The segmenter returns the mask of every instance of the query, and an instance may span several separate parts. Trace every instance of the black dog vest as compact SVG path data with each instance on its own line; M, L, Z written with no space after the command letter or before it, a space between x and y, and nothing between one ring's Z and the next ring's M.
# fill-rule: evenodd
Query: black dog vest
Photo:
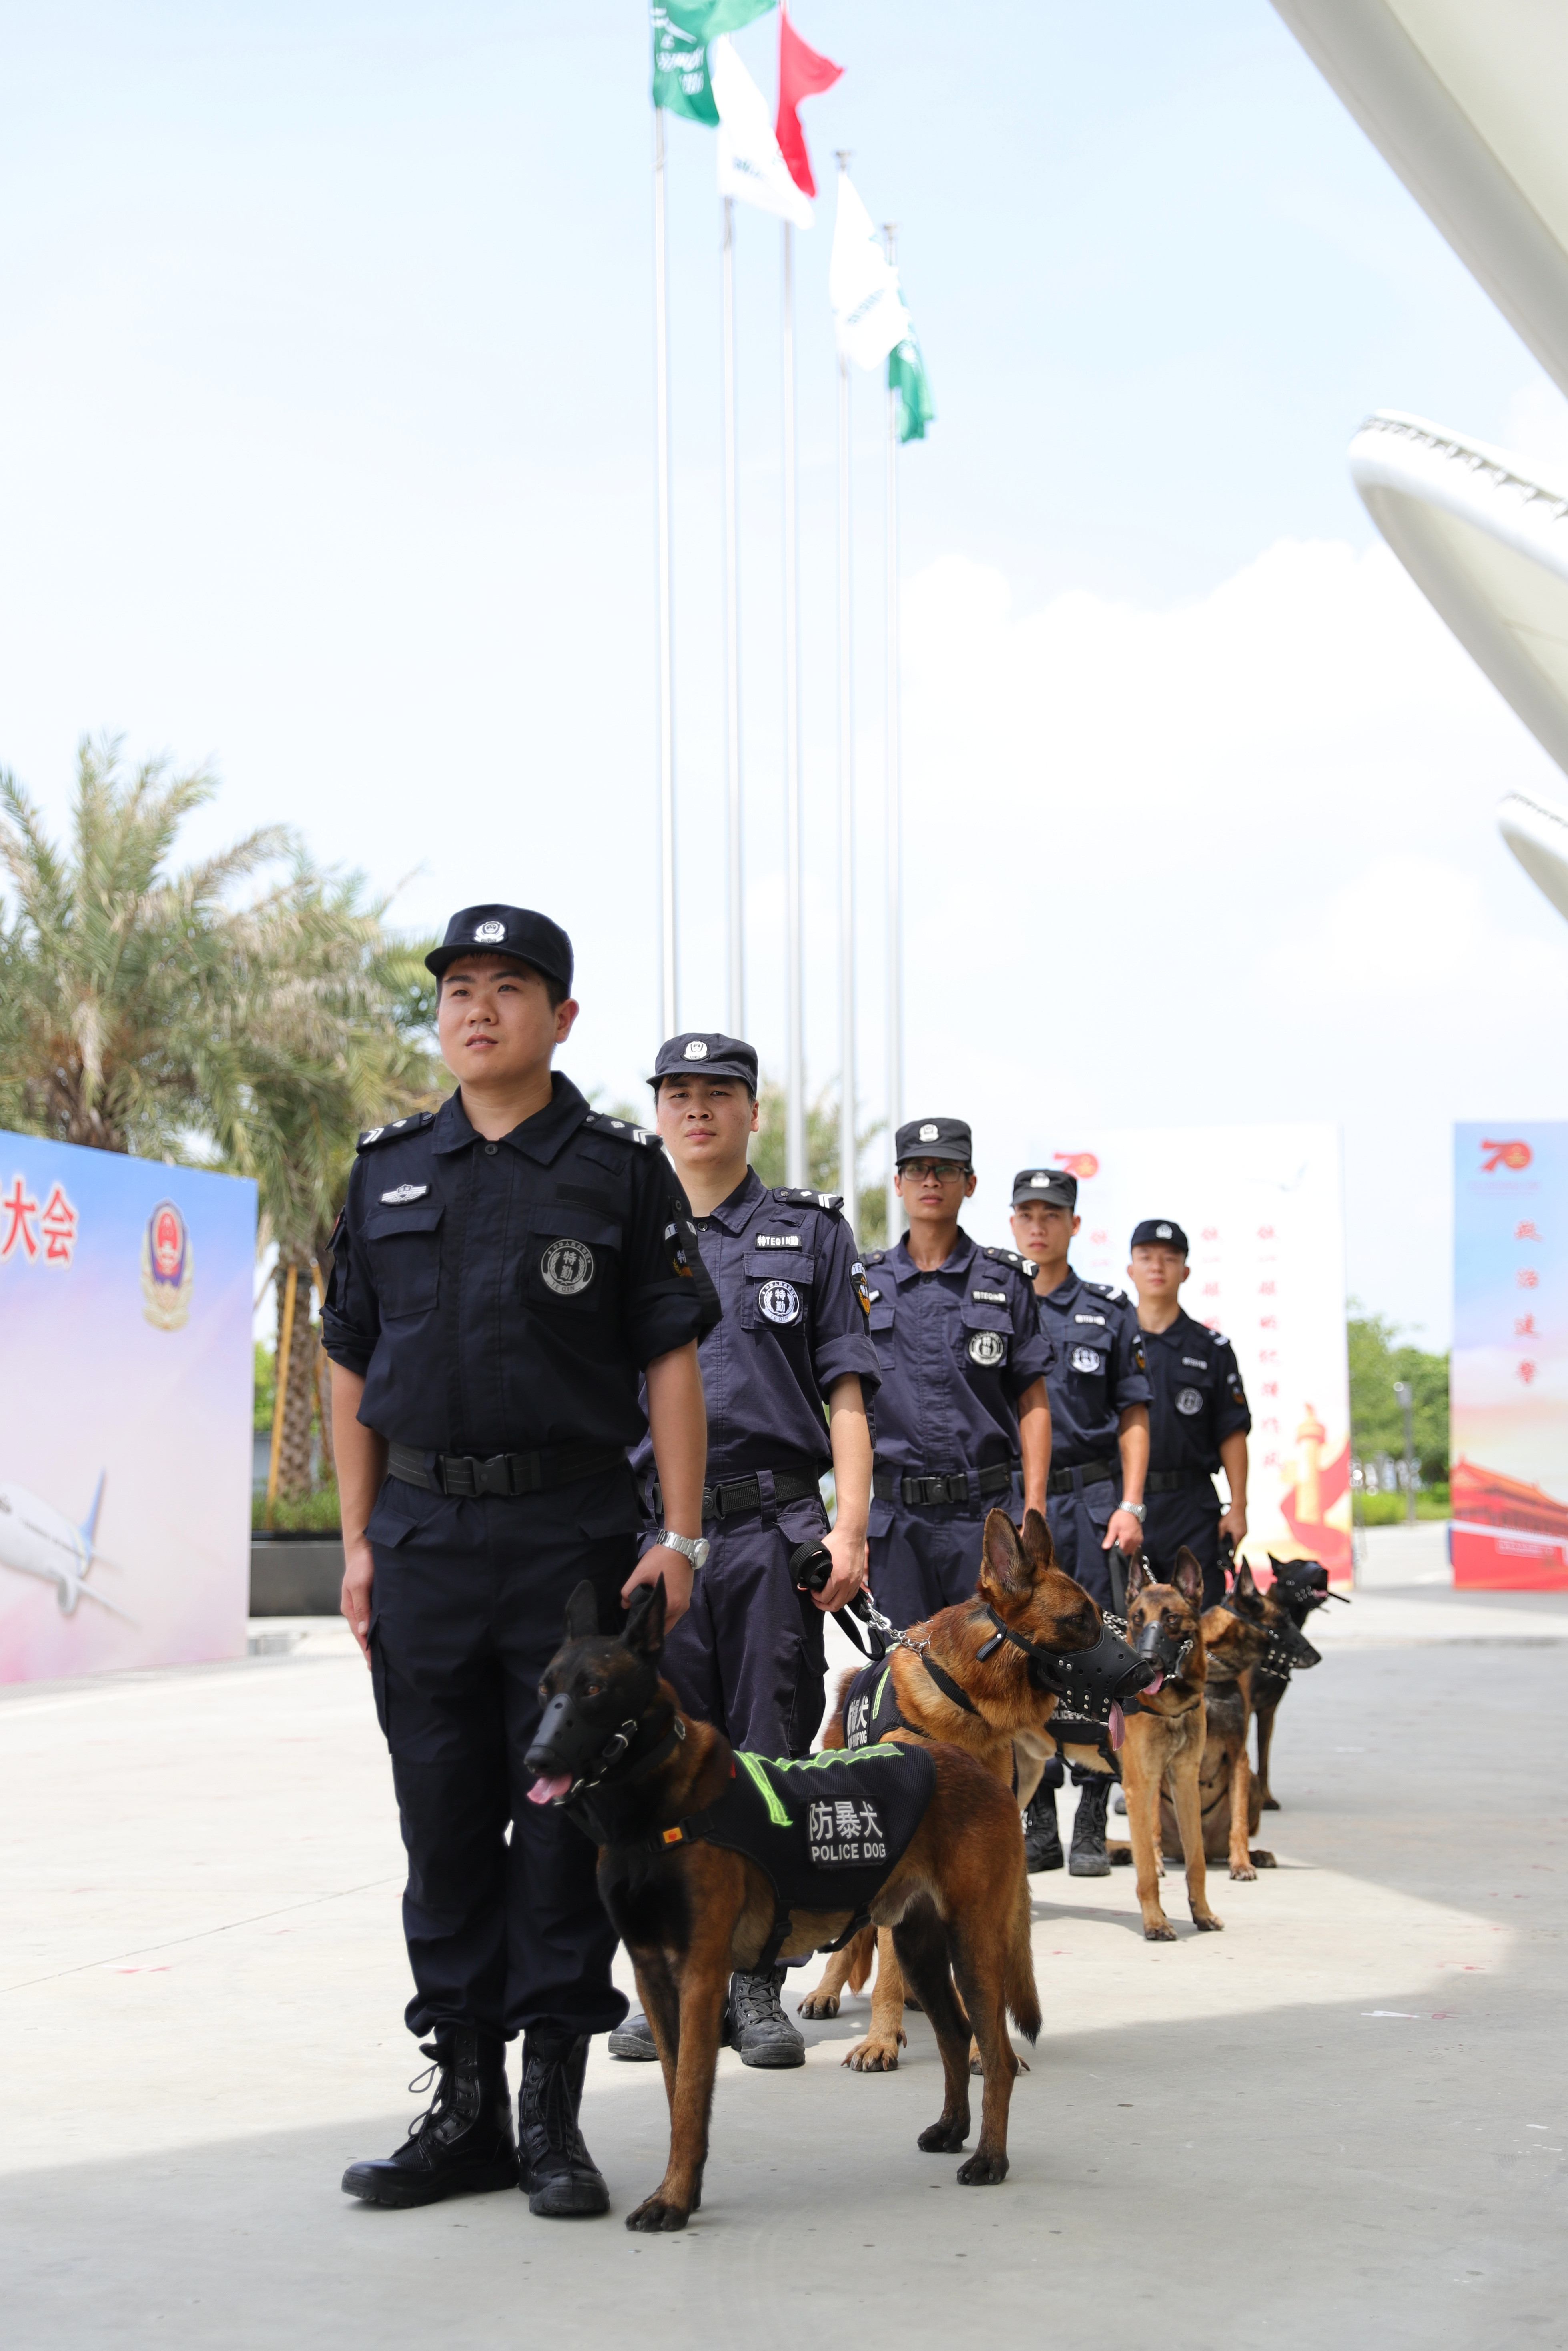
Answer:
M852 1751L879 1743L894 1729L908 1727L897 1705L890 1663L877 1662L857 1673L847 1692L841 1717L845 1750Z
M700 1839L742 1854L766 1873L775 1890L776 1928L759 1965L769 1966L787 1936L789 1912L851 1909L854 1917L844 1938L860 1926L920 1826L935 1789L935 1765L928 1752L894 1744L865 1747L852 1754L831 1750L792 1762L736 1750L728 1788L715 1804L650 1837L649 1844L668 1847Z

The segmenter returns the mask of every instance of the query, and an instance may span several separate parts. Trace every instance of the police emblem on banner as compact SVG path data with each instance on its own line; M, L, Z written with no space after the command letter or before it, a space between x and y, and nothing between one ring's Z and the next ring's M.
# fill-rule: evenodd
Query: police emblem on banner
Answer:
M1071 1359L1072 1368L1081 1373L1097 1374L1103 1370L1103 1360L1099 1352L1088 1346L1079 1345L1072 1348Z
M155 1328L172 1332L183 1326L188 1319L193 1274L193 1257L188 1228L181 1211L173 1202L164 1199L155 1207L143 1231L141 1252L141 1283L144 1300L144 1319Z
M540 1262L540 1272L546 1287L559 1296L575 1296L585 1290L593 1280L596 1269L592 1251L586 1243L575 1239L562 1238L552 1241L544 1251Z
M792 1324L800 1319L801 1309L800 1293L791 1282L781 1279L771 1279L761 1283L758 1295L758 1307L765 1319L777 1325Z
M1176 1411L1189 1417L1197 1415L1203 1409L1203 1397L1201 1392L1192 1387L1186 1387L1178 1392L1175 1399Z
M1005 1335L993 1331L982 1330L974 1332L969 1339L967 1349L969 1360L978 1367L994 1369L1005 1360L1007 1346Z

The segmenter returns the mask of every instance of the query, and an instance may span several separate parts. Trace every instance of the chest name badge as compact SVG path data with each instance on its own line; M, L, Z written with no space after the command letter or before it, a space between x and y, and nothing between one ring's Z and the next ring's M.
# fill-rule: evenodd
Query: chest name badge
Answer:
M594 1279L596 1268L593 1253L587 1244L578 1240L563 1238L551 1241L543 1253L540 1262L540 1272L546 1286L554 1293L563 1296L575 1296L586 1290Z
M758 1307L765 1319L777 1325L791 1324L800 1320L801 1301L798 1290L789 1280L775 1279L761 1283L758 1294Z
M408 1203L424 1196L429 1192L430 1185L404 1183L382 1193L380 1196L382 1204L398 1205Z
M1208 1366L1207 1359L1198 1359L1184 1356L1180 1359L1184 1366L1200 1370L1207 1370Z
M1179 1391L1175 1398L1176 1409L1185 1416L1194 1416L1202 1411L1204 1399L1200 1391L1191 1386Z
M758 1249L798 1249L801 1246L800 1236L797 1233L781 1234L759 1233L755 1236L756 1245Z
M1004 1334L989 1331L977 1331L969 1339L967 1349L969 1360L980 1368L996 1368L1006 1359L1007 1343Z
M972 1301L1005 1305L1007 1302L1007 1292L1001 1291L977 1290L972 1291Z
M1080 1345L1072 1348L1071 1359L1072 1368L1081 1373L1090 1374L1100 1374L1103 1369L1103 1357L1100 1352L1087 1345Z
M1096 1313L1076 1313L1073 1318L1075 1322L1099 1325L1103 1327L1105 1322L1105 1316Z

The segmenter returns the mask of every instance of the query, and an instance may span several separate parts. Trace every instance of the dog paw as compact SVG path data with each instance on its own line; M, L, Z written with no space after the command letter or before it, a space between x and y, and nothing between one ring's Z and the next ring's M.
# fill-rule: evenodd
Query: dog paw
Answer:
M643 2233L670 2232L685 2229L689 2216L687 2211L664 2200L657 2193L644 2200L626 2216L625 2225L630 2231Z
M1131 1865L1133 1857L1131 1845L1127 1844L1119 1844L1107 1841L1106 1849L1107 1857L1113 1866Z
M1249 1863L1241 1865L1231 1864L1228 1874L1233 1881L1245 1882L1251 1882L1255 1880L1257 1873L1254 1867Z
M968 2133L969 2124L967 2118L961 2122L943 2118L921 2133L916 2140L920 2151L946 2153L958 2151L965 2145Z
M1145 1938L1150 1941L1173 1941L1176 1939L1175 1929L1163 1916L1158 1921L1145 1924L1144 1928Z
M959 2168L956 2177L958 2184L966 2186L999 2184L1007 2178L1009 2160L1005 2153L988 2155L977 2152Z
M897 2070L899 2047L906 2042L901 2031L896 2036L884 2038L874 2034L854 2046L841 2062L845 2067L862 2073L879 2071L889 2073Z
M1279 1801L1269 1794L1264 1794L1260 1800L1260 1809L1264 1811L1280 1811L1281 1807Z
M1224 1922L1215 1914L1208 1912L1201 1915L1194 1910L1192 1917L1194 1927L1197 1932L1213 1932L1223 1931Z
M1276 1859L1272 1853L1258 1849L1252 1849L1249 1857L1255 1868L1273 1868L1277 1866Z
M839 1995L817 1991L810 1994L798 2004L798 2013L810 2020L835 2019L841 2008Z

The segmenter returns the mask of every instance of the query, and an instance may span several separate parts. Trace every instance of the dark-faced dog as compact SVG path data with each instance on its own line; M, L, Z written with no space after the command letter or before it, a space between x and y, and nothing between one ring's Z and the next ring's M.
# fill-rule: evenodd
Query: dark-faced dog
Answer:
M1128 1638L1137 1656L1159 1667L1162 1677L1156 1688L1145 1690L1127 1717L1120 1761L1145 1937L1152 1941L1176 1939L1159 1898L1162 1800L1173 1816L1186 1868L1190 1916L1199 1931L1220 1931L1224 1923L1208 1907L1200 1778L1207 1745L1206 1704L1207 1658L1201 1607L1202 1568L1186 1546L1179 1551L1170 1583L1154 1583L1141 1560L1134 1562L1128 1575ZM1127 1859L1129 1847L1109 1845L1113 1862Z
M956 2174L961 2184L997 2184L1008 2172L1007 2122L1015 2067L1006 2014L1032 2043L1040 2025L1030 1942L1030 1910L1019 1813L1008 1788L972 1757L950 1744L879 1745L852 1759L814 1758L792 1766L737 1753L714 1728L687 1718L660 1671L666 1604L663 1581L636 1591L621 1636L600 1635L593 1587L585 1582L570 1599L564 1642L540 1687L546 1708L527 1767L537 1775L529 1800L565 1805L600 1844L598 1886L612 1923L629 1949L663 2067L672 2124L668 2161L662 2184L627 2216L634 2231L680 2230L700 2200L724 2002L730 1973L810 1953L869 1918L892 1930L898 1960L935 2030L945 2066L944 2111L917 2141L925 2151L957 2151L969 2136L969 2028L984 2053L984 2088L979 2144ZM904 1837L873 1838L894 1774L922 1791L916 1823ZM856 1783L852 1794L822 1801L836 1774ZM950 1970L968 2013L961 2017L951 1989Z
M1247 1730L1250 1707L1249 1677L1265 1653L1272 1635L1255 1616L1260 1595L1245 1562L1236 1571L1230 1594L1200 1620L1207 1661L1205 1746L1199 1782L1204 1851L1210 1859L1228 1858L1232 1879L1253 1880L1258 1868L1275 1866L1272 1854L1248 1846L1260 1818L1260 1795L1248 1759ZM1173 1858L1181 1850L1178 1825L1168 1802L1162 1803L1163 1850Z
M999 1508L986 1518L977 1593L907 1630L910 1646L895 1645L877 1673L846 1673L823 1736L824 1748L835 1750L904 1731L959 1745L1010 1790L1016 1772L1018 1802L1027 1805L1051 1746L1043 1731L1063 1698L1052 1681L1071 1684L1071 1670L1058 1674L1058 1663L1089 1656L1121 1684L1147 1678L1124 1644L1104 1629L1099 1607L1082 1587L1055 1566L1049 1528L1039 1512L1027 1511L1021 1532ZM876 1974L870 2032L842 2060L855 2071L894 2071L905 2036L903 2026L905 1989L890 1931L875 1935ZM799 2006L800 2013L812 2019L836 2016L846 1985L858 1991L870 1976L873 1944L870 1928L830 1959L822 1978Z
M1276 1635L1249 1678L1251 1707L1256 1724L1257 1771L1262 1810L1281 1809L1270 1788L1269 1769L1275 1715L1290 1686L1292 1672L1321 1663L1321 1653L1306 1639L1302 1629L1311 1613L1333 1600L1348 1604L1348 1595L1331 1589L1327 1571L1316 1561L1278 1561L1270 1554L1274 1582L1260 1596L1266 1622Z

